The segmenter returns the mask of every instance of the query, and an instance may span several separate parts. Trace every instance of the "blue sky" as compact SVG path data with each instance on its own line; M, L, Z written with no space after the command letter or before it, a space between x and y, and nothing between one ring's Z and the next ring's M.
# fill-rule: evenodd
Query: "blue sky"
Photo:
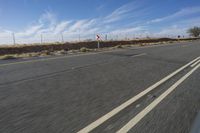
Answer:
M39 34L51 34L70 33L93 34L101 33L124 34L133 34L166 35L170 35L185 34L186 29L195 25L200 26L200 0L0 0L0 37L10 33L15 32L17 36L25 38L32 37Z

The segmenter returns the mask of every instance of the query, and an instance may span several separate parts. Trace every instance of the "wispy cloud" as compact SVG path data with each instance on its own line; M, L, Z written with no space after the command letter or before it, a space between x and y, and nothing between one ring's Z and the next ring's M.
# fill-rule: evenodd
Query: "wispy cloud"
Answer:
M46 24L47 25L51 25L51 26L56 24L57 22L56 14L55 14L51 11L45 11L45 13L43 13L40 17L38 21L39 23L45 25Z
M4 38L10 36L13 32L9 30L4 30L0 28L0 38Z
M145 30L145 27L141 26L137 26L139 27L127 28L123 28L115 30L110 33L114 34L120 34L133 33L139 32Z
M171 36L176 37L179 35L183 35L186 36L187 35L186 30L187 32L187 28L185 27L180 28L178 25L174 25L166 27L165 27L160 30L162 31L151 33L155 36L158 37L162 36L167 37L168 36L173 37Z
M94 38L94 34L101 33L113 35L126 34L135 35L137 34L146 36L148 33L155 36L173 34L173 35L183 33L188 27L199 23L200 18L194 16L189 18L186 20L180 19L180 18L191 15L200 13L200 7L191 7L185 8L170 15L158 18L152 20L142 21L141 23L141 16L145 16L148 11L148 8L142 8L143 4L137 0L133 2L123 5L110 13L102 17L98 17L89 19L88 18L77 20L58 20L57 16L54 12L50 11L45 11L38 19L35 23L18 32L15 32L16 38L22 42L40 42L40 35L43 34L45 41L58 41L62 38L60 33L63 33L65 37L69 40L73 40L74 38L78 39L78 34L81 34L81 37L85 39L89 38ZM176 20L176 23L172 23L171 25L166 25L165 27L155 30L149 31L149 26L154 23L161 23L169 20ZM11 38L12 43L12 35L13 31L2 29L0 29L0 38L4 38L4 43L7 38ZM130 23L125 25L120 23L124 20L129 20L131 19ZM103 8L102 6L98 8ZM183 25L181 26L178 25Z
M17 36L22 37L26 37L31 36L37 33L42 27L42 25L34 25L36 26L32 26L25 30L26 31L19 32L16 34Z
M80 34L83 36L93 35L99 33L114 33L116 34L120 32L122 33L126 33L134 32L138 30L142 27L128 28L122 28L123 26L119 28L114 26L113 23L117 23L121 20L126 19L130 17L132 17L140 11L142 10L138 7L142 7L141 6L138 1L133 1L135 2L128 3L116 9L112 12L109 14L102 17L88 19L72 20L65 20L59 21L57 18L56 14L53 12L48 10L43 13L39 18L37 22L21 31L17 32L15 32L16 37L19 38L24 41L24 39L34 40L34 36L38 38L41 34L50 36L51 39L56 37L56 35L60 35L60 33L67 34L67 36L72 38L78 34ZM99 10L103 8L105 6L103 5L98 8Z
M176 22L178 26L179 25L183 27L189 27L196 26L200 26L200 17L193 17L193 18L181 20Z
M185 8L177 12L175 12L175 13L168 16L163 17L154 19L148 22L149 23L154 23L161 22L174 19L179 19L177 18L188 16L194 14L200 13L200 7L199 6L197 7L193 7Z
M105 5L103 4L99 6L95 9L99 12L102 11L105 7Z
M139 12L138 11L142 10L140 9L141 5L138 1L134 1L134 2L129 3L122 6L118 8L104 18L104 22L106 23L110 23L118 21L127 17L129 17L133 15L141 15L137 13Z
M79 20L74 23L71 27L70 26L68 31L71 32L78 32L79 30L79 32L83 30L85 30L92 27L96 22L96 20L94 19L88 20L90 19L87 19L83 20Z
M64 21L62 22L61 22L55 26L54 33L55 34L62 33L63 32L68 28L72 21Z

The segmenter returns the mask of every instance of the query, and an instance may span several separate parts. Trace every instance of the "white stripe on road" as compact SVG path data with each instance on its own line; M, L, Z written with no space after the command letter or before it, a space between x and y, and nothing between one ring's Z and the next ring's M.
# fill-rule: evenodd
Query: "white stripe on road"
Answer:
M200 64L199 64L184 76L180 79L161 95L149 105L143 110L132 119L123 127L118 131L116 132L119 133L126 133L132 129L135 125L151 111L165 98L173 91L182 83L192 74L200 67Z
M84 128L77 133L86 133L91 131L102 124L109 119L127 107L138 100L139 99L141 98L148 93L153 90L157 87L171 78L189 66L195 62L200 59L200 57L197 57L197 58L180 68L174 72L170 74L166 77L162 79L142 92L135 96L130 99L124 103L119 106L115 108L111 111L95 121Z
M138 57L143 56L148 54L145 53L140 54L131 56L132 57Z
M193 67L197 65L199 62L200 64L200 60L198 60L198 61L191 65L191 67Z

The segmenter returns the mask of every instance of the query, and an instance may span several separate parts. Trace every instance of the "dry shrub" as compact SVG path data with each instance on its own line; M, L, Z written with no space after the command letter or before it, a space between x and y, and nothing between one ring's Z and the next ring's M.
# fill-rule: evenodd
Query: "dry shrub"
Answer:
M0 59L5 60L15 59L18 58L14 55L3 55L5 56L1 56Z
M82 47L80 50L80 52L89 52L91 50L85 47Z

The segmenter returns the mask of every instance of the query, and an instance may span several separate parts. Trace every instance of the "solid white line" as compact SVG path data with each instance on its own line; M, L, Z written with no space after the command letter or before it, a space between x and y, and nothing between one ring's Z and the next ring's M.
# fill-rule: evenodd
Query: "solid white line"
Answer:
M174 72L170 74L156 83L151 86L142 92L135 96L130 99L124 103L119 106L115 108L111 111L98 119L84 128L79 131L78 133L86 133L91 131L109 119L127 107L145 95L156 88L157 87L171 78L186 68L199 59L200 59L200 57L197 57L197 58L180 68Z
M143 118L151 111L162 101L173 91L182 83L192 74L200 67L200 64L198 65L185 75L169 88L167 89L169 90L167 90L155 100L143 110L132 119L123 127L118 131L116 132L119 133L126 133L130 130Z
M193 67L197 65L199 62L200 64L200 60L198 60L198 61L191 65L191 67Z

